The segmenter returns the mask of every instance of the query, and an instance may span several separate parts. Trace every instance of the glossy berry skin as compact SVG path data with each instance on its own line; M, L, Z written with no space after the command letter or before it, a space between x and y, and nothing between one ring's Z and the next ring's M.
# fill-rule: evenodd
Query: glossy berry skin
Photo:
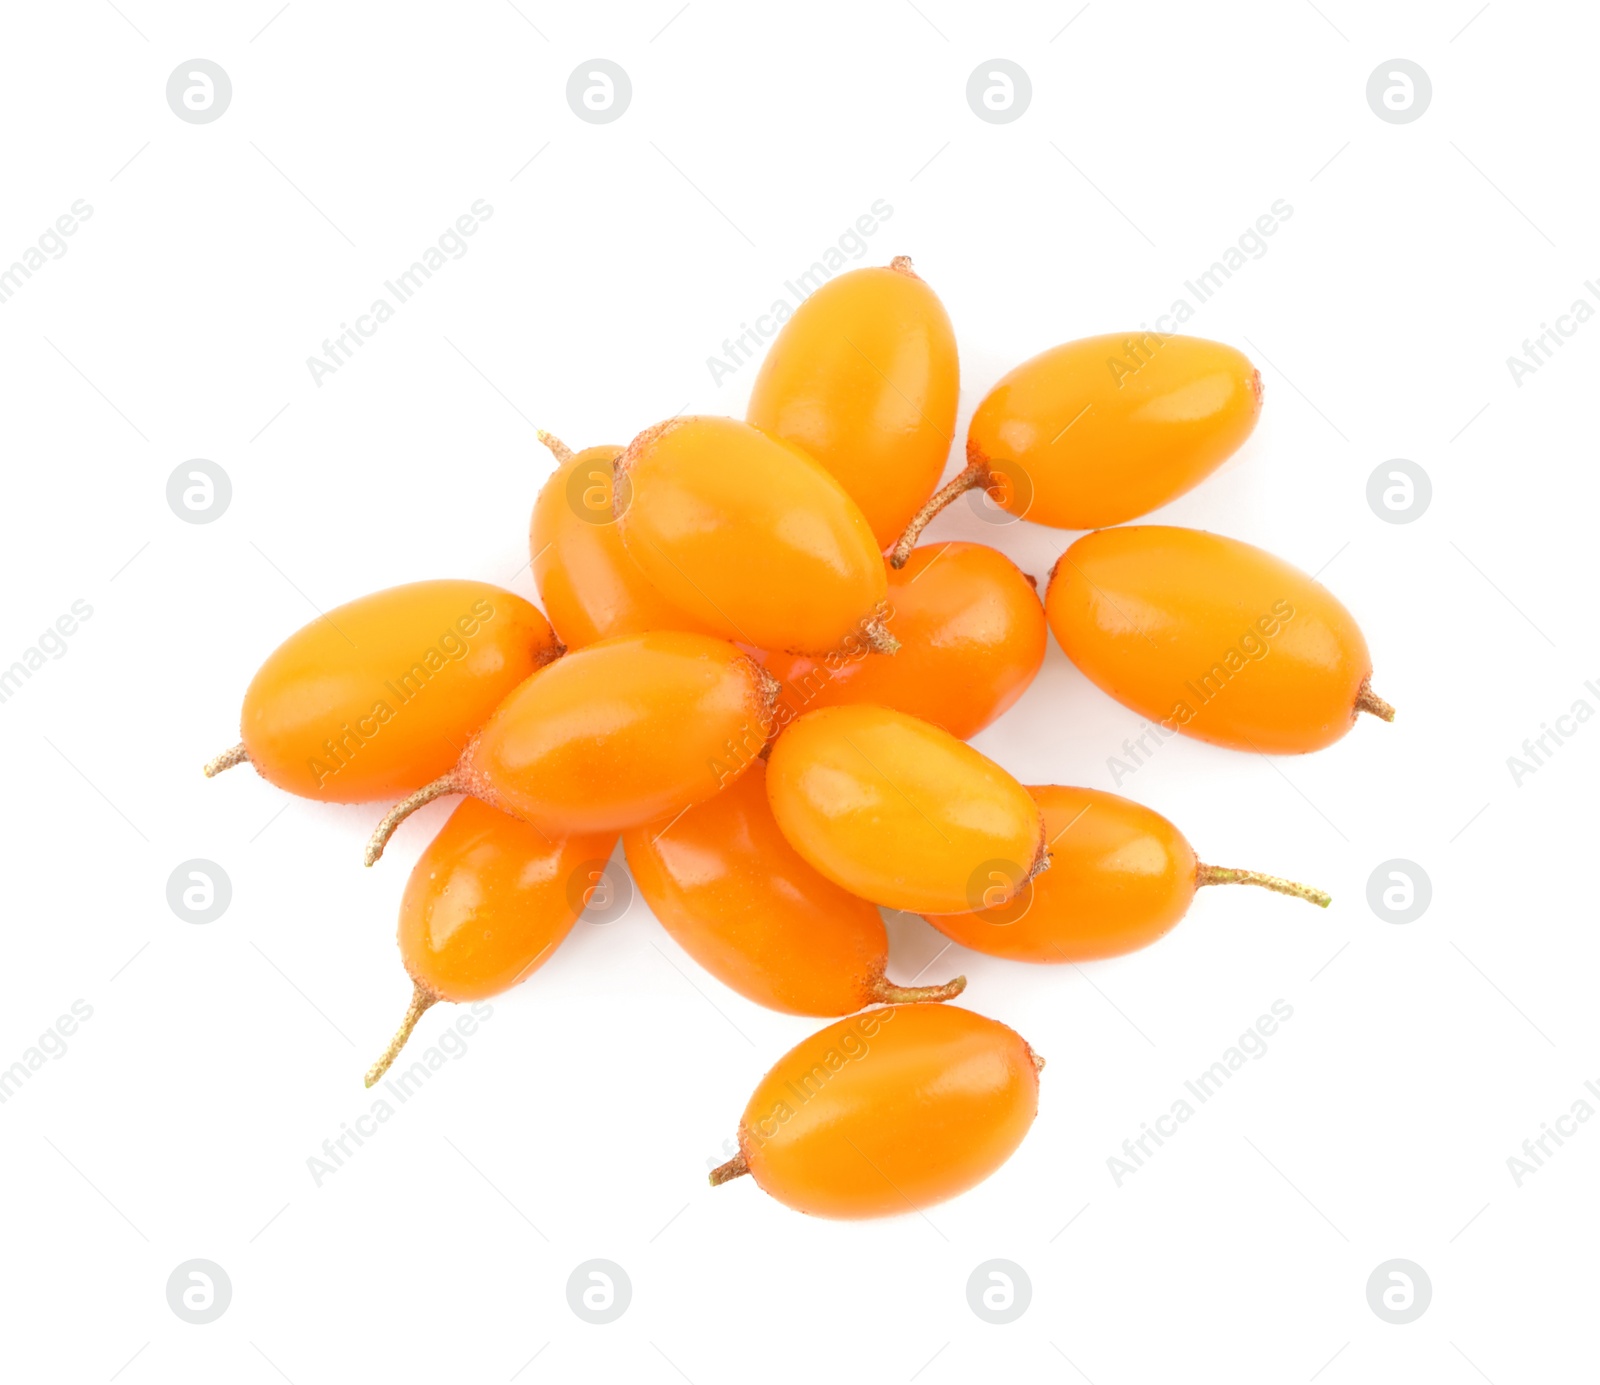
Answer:
M1045 786L1028 789L1043 811L1052 868L1028 883L1006 904L965 914L928 916L928 922L951 939L980 953L1022 961L1046 963L1077 962L1120 955L1149 945L1169 931L1187 912L1198 886L1198 861L1190 844L1171 822L1148 808L1118 795L1083 788Z
M510 691L560 652L554 632L538 609L509 591L482 582L438 579L389 588L340 606L290 636L263 663L246 691L240 720L243 745L257 773L285 791L326 802L353 803L392 798L412 791L450 768L466 743Z
M765 744L774 687L753 660L722 640L683 632L648 632L604 640L564 656L516 689L491 716L465 755L459 772L462 789L551 833L618 831L669 816L712 795L743 773Z
M755 1089L740 1121L738 1166L717 1171L714 1182L748 1171L765 1192L797 1211L830 1218L853 1219L900 1215L939 1203L976 1185L998 1169L1020 1145L1037 1113L1040 1063L1022 1037L996 1021L952 1005L912 1005L870 1010L819 1031L785 1054Z
M930 287L911 271L908 259L890 266L857 269L834 278L811 294L782 328L761 366L746 414L749 423L802 449L835 477L865 513L880 549L890 546L937 485L954 438L959 388L959 367L954 332L943 305Z
M1165 504L1194 487L1237 450L1253 431L1262 404L1259 371L1235 348L1198 338L1137 332L1087 338L1046 350L1004 376L977 407L968 431L968 462L985 461L1005 479L989 493L1002 506L1035 522L1068 529L1088 529L1124 523Z
M602 833L552 837L475 799L466 799L453 813L413 867L401 904L398 935L402 960L413 981L436 999L458 1002L487 998L509 990L544 963L570 931L586 903L591 873L604 865L615 845L615 834Z
M784 684L777 709L781 724L816 708L856 703L874 703L917 716L964 740L971 738L1014 704L1037 675L1046 653L1047 627L1038 593L1019 569L995 549L978 543L948 542L916 547L904 569L888 570L888 630L901 645L894 655L875 654L862 646L852 654L817 658L777 654L766 657L766 668Z
M942 729L891 709L865 704L822 709L799 718L778 736L768 761L767 788L775 819L790 844L818 871L848 891L886 907L924 913L970 912L996 868L1012 882L1000 892L1002 901L1043 861L1044 833L1041 812L1025 788L1002 768Z
M1096 686L1160 726L1224 746L1270 754L1301 753L1328 746L1349 731L1359 708L1392 719L1393 710L1370 695L1371 656L1354 618L1327 590L1304 573L1259 548L1219 535L1168 526L1132 526L1086 534L1066 551L1053 572L1045 601L1049 625L1066 654Z
M625 551L613 514L613 463L623 449L617 446L599 446L583 450L558 465L535 501L530 527L532 568L544 608L561 641L568 649L577 649L612 636L660 629L703 630L693 618L661 597Z
M632 829L623 835L629 867L640 893L671 936L714 977L754 1002L788 1013L817 1016L845 1015L888 999L944 999L961 988L927 988L927 995L912 995L885 982L889 940L878 908L826 880L798 855L778 830L767 801L765 765L758 761L730 788L670 820Z
M627 551L657 591L716 635L760 648L822 654L839 648L876 616L888 590L879 548L865 517L833 477L799 450L735 419L689 416L655 426L636 438L619 461L631 489L618 523Z

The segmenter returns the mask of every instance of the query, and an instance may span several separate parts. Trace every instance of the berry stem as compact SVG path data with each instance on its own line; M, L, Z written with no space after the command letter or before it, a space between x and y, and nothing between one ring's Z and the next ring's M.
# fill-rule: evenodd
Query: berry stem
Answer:
M442 796L469 792L458 770L452 770L395 805L374 830L365 850L364 862L369 868L381 857L388 841L400 823L420 808Z
M1354 707L1356 712L1366 712L1375 716L1386 722L1393 722L1395 718L1395 708L1372 691L1370 674L1360 685Z
M892 258L888 268L915 280L921 280L914 270L912 261L909 256L900 255Z
M250 757L245 744L241 742L204 764L203 771L206 777L210 778L240 763L248 762Z
M966 976L959 976L944 985L903 987L888 981L881 970L869 984L868 994L871 1001L892 1005L941 1002L953 999L964 991L967 985Z
M400 1027L381 1057L368 1071L365 1078L365 1086L369 1089L383 1077L405 1045L422 1015L441 998L415 980L413 995Z
M1196 871L1196 887L1220 884L1246 884L1259 886L1280 893L1305 900L1326 909L1331 902L1331 896L1322 890L1278 877L1245 870L1198 864Z
M554 456L559 463L564 465L572 460L576 454L559 438L544 430L540 429L535 433L538 439Z
M710 1186L715 1187L750 1173L749 1165L742 1150L735 1157L710 1172L709 1177Z
M892 655L898 652L901 646L899 642L889 631L883 620L879 617L875 616L861 627L864 640L870 651L874 653Z
M905 566L922 532L934 518L964 493L973 489L986 488L992 483L992 476L987 462L980 458L969 462L968 466L949 482L934 493L914 515L890 552L890 566L897 570Z

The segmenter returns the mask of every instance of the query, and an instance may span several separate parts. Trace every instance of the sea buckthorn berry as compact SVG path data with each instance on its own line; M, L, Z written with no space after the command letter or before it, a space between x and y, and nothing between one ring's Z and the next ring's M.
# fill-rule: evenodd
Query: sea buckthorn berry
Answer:
M660 629L703 630L700 625L657 592L625 551L613 514L613 464L623 449L619 446L595 446L574 454L558 439L542 431L538 436L557 458L558 467L544 485L534 505L530 528L531 567L545 610L561 641L572 650L611 636Z
M833 278L809 296L782 329L760 367L746 415L748 423L801 448L833 475L862 509L881 549L891 545L936 487L953 443L959 390L958 354L952 326L939 297L912 269L909 257L898 257L887 267L861 268Z
M863 645L853 653L814 657L777 654L766 657L766 668L784 684L778 710L780 724L820 707L857 703L877 703L936 724L962 740L971 738L1015 703L1036 676L1046 653L1047 629L1042 606L1031 580L995 549L976 543L952 542L919 547L905 568L888 572L888 630L902 646L894 656L872 653Z
M1087 338L1046 350L1004 376L978 406L967 432L967 468L930 501L895 547L895 561L900 563L930 518L963 491L983 487L1002 508L1038 523L1068 529L1093 529L1127 522L1165 504L1196 486L1242 445L1254 428L1263 400L1258 370L1235 348L1198 338L1141 332Z
M1275 877L1199 863L1187 839L1170 821L1146 807L1117 795L1085 788L1044 786L1028 789L1043 811L1052 867L999 907L957 915L929 915L927 921L954 941L984 954L1030 962L1077 962L1120 955L1154 943L1184 917L1199 886L1228 883L1254 884L1326 907L1332 901L1324 892Z
M208 777L247 760L264 779L289 792L325 802L358 803L409 793L450 768L463 745L514 687L562 651L553 631L539 610L515 594L484 582L437 579L388 588L336 608L293 634L266 659L246 690L241 717L241 743L204 766Z
M911 1005L869 1010L820 1030L786 1053L757 1086L738 1127L739 1153L709 1176L713 1187L748 1173L766 1193L797 1211L830 1218L853 1219L897 1215L934 1205L971 1188L997 1170L1019 1146L1037 1114L1040 1060L1018 1034L998 1022L952 1005Z
M964 977L942 986L900 987L886 980L888 937L877 906L848 893L819 874L788 844L775 823L766 795L765 765L758 762L727 790L665 822L631 829L623 836L629 867L640 893L671 936L712 975L750 1000L787 1013L820 1016L847 1015L877 1002L947 1001L965 989Z
M718 792L745 771L765 746L778 686L752 659L724 641L688 632L647 632L608 639L567 654L515 689L492 714L461 755L457 766L392 809L367 844L367 865L375 863L396 826L420 806L446 794L469 794L555 835L579 832L613 832L669 816Z
M1304 573L1259 548L1219 535L1174 526L1135 526L1091 532L1068 548L1053 571L1046 598L1047 621L1066 655L1101 689L1162 727L1217 744L1270 754L1307 752L1327 746L1347 733L1362 710L1392 721L1394 709L1371 692L1372 660L1355 619L1327 590Z
M1042 815L1026 789L1001 767L944 730L901 712L865 704L821 709L798 718L774 742L767 773L768 795L778 826L793 847L823 875L850 892L886 907L922 913L968 912L989 897L1001 904L1047 863Z
M378 1081L400 1052L422 1014L439 1001L461 1002L486 999L512 988L545 963L572 928L588 899L581 876L585 866L608 859L616 842L615 834L581 834L552 838L528 824L470 798L458 806L412 869L400 907L398 938L402 961L413 983L414 993L401 1027L387 1051L366 1075L368 1088Z
M887 584L880 550L861 511L832 476L798 449L734 419L690 415L654 426L636 437L617 463L630 488L630 501L618 518L626 549L656 590L715 634L759 648L823 655L863 637L874 647L895 647L880 625Z

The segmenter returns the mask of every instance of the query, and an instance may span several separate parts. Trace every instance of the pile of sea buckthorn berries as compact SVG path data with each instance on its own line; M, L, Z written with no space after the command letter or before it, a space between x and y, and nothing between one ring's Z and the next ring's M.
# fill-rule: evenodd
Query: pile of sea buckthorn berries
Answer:
M1370 687L1371 657L1355 619L1312 578L1254 546L1199 530L1126 524L1199 484L1250 436L1262 406L1260 375L1238 350L1192 337L1146 333L1071 341L1018 365L981 400L967 434L965 468L939 490L957 418L959 371L955 337L941 301L903 258L828 281L786 321L756 379L746 419L681 416L643 430L629 445L571 450L541 433L558 462L531 515L532 567L545 611L489 583L429 580L361 597L291 636L264 663L244 696L240 744L205 767L208 775L244 761L285 791L335 803L399 800L369 842L369 866L405 816L440 795L465 796L412 871L400 909L399 946L415 991L400 1032L366 1079L377 1082L429 1007L503 993L541 966L575 924L620 836L636 887L673 938L713 976L753 1001L791 1014L838 1018L779 1059L744 1109L736 1156L711 1175L714 1185L744 1174L791 1208L830 1217L891 1216L969 1189L1008 1159L1035 1119L1042 1059L1009 1027L953 1004L966 979L920 988L890 982L882 908L915 912L952 940L981 953L1041 964L1104 958L1148 945L1178 922L1203 884L1252 883L1327 906L1322 892L1274 877L1201 863L1178 828L1145 806L1095 789L1023 784L966 742L1018 700L1043 663L1048 629L1088 680L1168 734L1269 754L1314 751L1344 736L1362 711L1393 719ZM928 521L966 490L1022 519L1086 533L1062 554L1044 592L994 547L966 542L916 544Z

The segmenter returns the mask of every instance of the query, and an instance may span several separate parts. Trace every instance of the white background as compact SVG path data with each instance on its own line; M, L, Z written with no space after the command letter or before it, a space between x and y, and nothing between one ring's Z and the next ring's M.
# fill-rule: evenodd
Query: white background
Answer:
M15 258L79 197L94 215L0 310L6 465L0 665L82 598L94 615L0 711L7 877L0 1066L14 1061L78 998L94 1017L0 1109L2 1372L27 1381L814 1380L1366 1381L1571 1379L1591 1356L1600 1129L1589 1123L1518 1187L1505 1161L1599 1081L1590 724L1518 788L1505 761L1600 676L1592 614L1595 324L1517 387L1505 361L1600 278L1592 139L1600 19L1591 6L1278 0L1246 4L712 4L379 6L74 1L8 9L0 82L5 148L0 263ZM421 814L372 872L359 851L380 809L290 801L245 769L207 783L198 766L236 739L239 696L265 653L319 610L402 580L470 575L534 595L525 553L528 508L549 466L532 429L613 443L678 410L742 413L754 365L715 385L705 362L880 198L894 208L861 264L907 253L945 301L962 344L962 421L1001 372L1054 342L1148 323L1279 198L1294 215L1187 327L1246 349L1267 383L1261 426L1221 473L1156 516L1261 543L1321 578L1359 617L1398 715L1311 757L1269 761L1175 740L1120 789L1172 817L1206 859L1315 881L1336 896L1327 914L1258 890L1206 890L1177 932L1144 953L1092 966L1031 969L949 950L923 979L968 974L966 1003L1015 1027L1048 1059L1037 1126L1000 1174L924 1217L842 1225L799 1217L744 1180L713 1192L704 1181L762 1071L816 1023L764 1012L700 974L637 903L620 924L583 925L428 1087L318 1188L306 1161L371 1104L360 1080L406 1003L393 922L408 867L449 805ZM1107 761L1140 720L1093 689L1053 647L1036 685L977 745L1025 780L1114 787ZM1119 1188L1106 1161L1280 997L1295 1010L1260 1057ZM479 197L494 217L348 364L317 387L304 362ZM615 124L583 124L565 103L568 73L598 55L628 70L633 104ZM167 75L197 55L227 69L233 104L215 124L184 124L165 103ZM600 1256L626 1268L634 1301L612 1326L580 1322L565 1301L573 1266ZM1366 104L1368 74L1399 55L1431 74L1433 104L1415 124L1385 124ZM1074 535L1025 525L992 529L961 505L931 532L994 541L1040 578ZM208 1327L181 1322L164 1297L171 1269L197 1256L226 1268L233 1304ZM234 499L215 524L181 524L164 499L168 474L191 457L224 467ZM1031 74L1032 106L1013 124L982 123L964 99L969 73L1000 56ZM972 1268L998 1256L1025 1268L1033 1305L1010 1326L980 1322L965 1300ZM1385 924L1365 900L1373 867L1398 856L1425 867L1434 900L1415 924ZM1398 456L1429 472L1434 501L1414 524L1382 523L1364 498L1372 470ZM1433 1304L1409 1326L1382 1322L1366 1303L1368 1274L1395 1256L1425 1267ZM206 927L174 917L165 881L194 856L226 868L233 904ZM895 976L917 974L942 943L921 921L891 919Z

